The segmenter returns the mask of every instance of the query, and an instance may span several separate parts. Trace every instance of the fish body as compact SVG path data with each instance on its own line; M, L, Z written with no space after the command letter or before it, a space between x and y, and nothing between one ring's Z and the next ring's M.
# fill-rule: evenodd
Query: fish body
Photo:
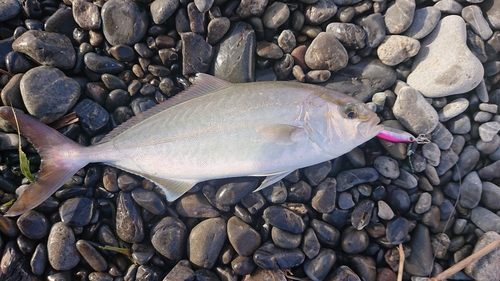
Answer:
M42 202L63 184L78 170L89 163L100 162L149 179L163 188L169 201L175 200L197 183L203 180L244 176L266 176L258 190L278 181L296 169L316 164L339 156L377 135L382 128L376 115L362 103L348 96L320 86L293 82L267 82L232 84L208 75L199 74L190 88L161 104L132 118L116 128L97 145L86 147L75 143L49 127L23 114L18 114L21 133L30 141L39 152L43 161L35 182L30 185L6 215L17 215L36 206ZM0 116L13 123L11 108L0 108Z

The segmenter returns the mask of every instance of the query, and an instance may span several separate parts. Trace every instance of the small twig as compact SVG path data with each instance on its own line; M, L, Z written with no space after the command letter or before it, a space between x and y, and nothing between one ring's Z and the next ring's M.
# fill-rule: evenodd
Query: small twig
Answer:
M480 259L494 250L500 245L500 240L495 240L483 248L467 257L436 276L429 279L429 281L443 281L464 268L468 265Z
M293 274L289 268L283 270L284 273L286 278L291 280L306 281L311 279L308 278L302 278L293 276Z
M75 112L72 112L68 114L63 116L58 120L50 124L50 126L56 130L71 124L78 122L79 120Z
M399 244L397 248L398 249L399 257L399 266L398 270L397 281L402 281L403 277L403 270L405 258L405 256L402 244Z
M10 76L8 77L12 77L15 75L2 69L0 69L0 74L4 74Z

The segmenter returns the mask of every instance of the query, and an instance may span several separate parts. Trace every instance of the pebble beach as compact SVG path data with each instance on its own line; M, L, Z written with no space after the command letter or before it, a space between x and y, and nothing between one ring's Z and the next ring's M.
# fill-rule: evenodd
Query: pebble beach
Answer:
M193 0L61 0L0 0L0 105L17 108L85 146L97 143L116 126L189 88L195 73L207 73L230 82L296 81L321 85L359 99L376 112L385 126L424 136L431 142L419 144L394 143L374 138L340 157L296 171L270 187L254 193L263 178L246 177L201 182L175 202L167 202L163 191L148 180L99 163L88 165L38 207L17 217L3 216L30 181L21 174L18 146L26 152L32 173L37 173L41 160L33 146L4 121L0 121L0 280L71 280L258 281L262 280L343 281L396 281L399 273L403 280L426 281L500 238L500 0ZM500 281L500 247L452 275L447 280ZM398 244L403 246L404 266L400 267Z

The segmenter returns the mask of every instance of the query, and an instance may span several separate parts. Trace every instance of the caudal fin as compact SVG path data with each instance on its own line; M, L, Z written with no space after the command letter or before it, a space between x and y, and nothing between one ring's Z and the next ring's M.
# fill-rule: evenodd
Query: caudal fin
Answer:
M30 184L5 215L6 216L16 216L36 207L44 201L66 182L80 169L89 162L79 152L84 146L74 142L57 131L33 118L16 110L16 115L21 134L27 138L33 145L40 155L42 162L40 169L35 178L35 182ZM14 114L11 107L4 106L0 108L0 117L6 120L15 128L17 128Z

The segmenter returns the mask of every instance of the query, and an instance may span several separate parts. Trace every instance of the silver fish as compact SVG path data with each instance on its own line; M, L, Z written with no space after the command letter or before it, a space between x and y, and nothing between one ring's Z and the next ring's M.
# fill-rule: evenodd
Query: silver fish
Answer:
M192 87L172 98L130 119L110 132L99 144L87 147L77 144L55 130L24 114L16 113L21 133L32 143L42 157L42 163L35 182L30 184L8 212L7 216L18 215L39 205L87 163L100 162L146 178L163 188L168 201L175 200L199 182L212 179L246 176L265 176L257 191L278 181L296 169L305 167L338 157L377 135L382 129L379 118L361 102L344 94L320 86L294 82L265 82L233 84L205 74L198 74ZM14 116L10 107L1 107L0 116L15 126Z

